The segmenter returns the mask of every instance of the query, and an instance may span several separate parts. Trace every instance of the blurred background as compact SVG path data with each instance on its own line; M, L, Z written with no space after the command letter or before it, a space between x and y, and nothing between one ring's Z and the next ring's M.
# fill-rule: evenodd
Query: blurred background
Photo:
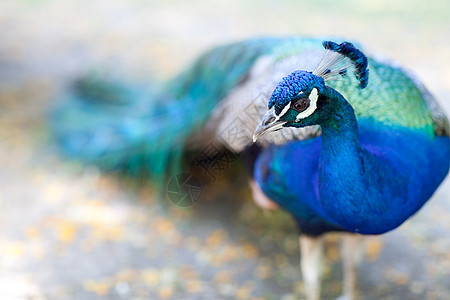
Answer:
M213 195L206 190L197 204L187 210L168 204L167 211L152 197L150 189L109 174L101 174L93 167L84 168L66 161L52 144L45 120L48 109L62 98L65 90L75 78L93 68L105 69L128 79L151 84L175 75L196 56L212 46L259 35L331 35L357 40L368 53L380 53L399 62L417 74L450 114L450 2L446 0L309 1L203 0L187 1L117 0L0 0L0 299L299 299L303 293L300 272L296 228L284 212L262 213L251 201L249 191L230 193L220 181L214 184L224 189ZM450 182L448 177L434 197L420 212L396 231L369 239L365 259L360 268L360 290L364 299L448 299L450 292ZM341 294L341 270L336 236L329 236L327 258L330 263L324 285L324 299L333 299Z

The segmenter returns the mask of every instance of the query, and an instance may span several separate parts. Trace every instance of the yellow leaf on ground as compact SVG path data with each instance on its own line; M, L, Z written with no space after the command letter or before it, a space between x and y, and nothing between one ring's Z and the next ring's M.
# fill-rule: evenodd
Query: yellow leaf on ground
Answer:
M217 246L223 242L227 237L227 233L224 230L220 229L214 232L209 236L208 237L206 241L206 246L209 247L213 247Z
M226 270L221 270L215 275L214 280L215 282L220 283L227 283L231 282L232 278L230 271Z
M245 256L249 258L253 258L257 256L258 256L259 252L257 248L253 245L249 243L245 243L242 247L243 252Z
M155 286L159 284L160 280L160 276L158 271L154 269L147 269L142 272L141 277L144 282L152 286Z
M372 238L368 239L366 249L366 253L367 257L370 262L375 262L378 258L382 250L383 246L383 241L381 238L375 237L370 237Z
M172 297L173 295L173 288L171 287L163 287L159 289L158 294L159 298L162 299L168 299Z
M190 293L199 293L202 291L203 287L201 282L197 280L190 280L186 282L186 290Z
M175 227L173 223L171 221L162 218L158 220L154 224L157 231L162 234L165 234L173 231Z
M75 225L75 224L68 222L64 221L59 223L57 228L58 232L58 236L61 241L67 243L72 242L76 234L77 229Z
M111 283L107 281L103 280L95 281L97 280L87 280L83 285L84 289L88 291L93 292L100 296L104 296L108 293L111 286Z
M246 286L242 286L237 290L235 295L236 299L242 300L247 299L249 298L252 290L250 287Z

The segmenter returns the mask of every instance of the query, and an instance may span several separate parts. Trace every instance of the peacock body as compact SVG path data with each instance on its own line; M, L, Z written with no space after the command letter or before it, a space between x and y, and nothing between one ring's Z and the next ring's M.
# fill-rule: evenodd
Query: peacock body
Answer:
M109 83L123 101L112 101L107 97L92 96L92 85L83 86L53 114L53 129L66 153L107 169L125 169L132 173L145 172L160 182L170 174L179 172L185 152L198 150L211 142L238 153L253 152L253 158L248 161L253 178L264 195L292 214L299 226L300 232L316 244L322 234L333 230L364 234L380 234L398 227L424 205L447 175L450 163L450 145L448 120L438 104L420 82L397 65L381 58L367 57L350 43L337 44L330 42L322 44L322 39L286 37L253 39L216 48L203 55L188 69L152 95ZM302 260L304 278L312 288L308 293L310 299L317 299L319 272ZM301 248L304 255L318 257L314 251L305 246ZM252 136L258 140L252 146ZM105 93L110 90L106 83Z

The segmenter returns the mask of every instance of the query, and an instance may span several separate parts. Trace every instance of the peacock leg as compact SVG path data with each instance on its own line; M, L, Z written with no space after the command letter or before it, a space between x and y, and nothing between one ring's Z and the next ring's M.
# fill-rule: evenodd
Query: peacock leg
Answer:
M249 183L249 184L251 188L254 201L259 207L263 209L267 209L271 210L278 209L278 205L273 201L266 196L256 181L250 178Z
M343 267L343 295L338 299L343 300L353 300L357 299L357 268L362 258L364 241L363 236L356 234L343 234L341 244L341 252Z
M307 300L319 300L320 298L321 279L323 274L323 260L324 258L323 253L324 241L323 236L315 237L301 235L299 239L300 244L301 258L301 268L305 291Z

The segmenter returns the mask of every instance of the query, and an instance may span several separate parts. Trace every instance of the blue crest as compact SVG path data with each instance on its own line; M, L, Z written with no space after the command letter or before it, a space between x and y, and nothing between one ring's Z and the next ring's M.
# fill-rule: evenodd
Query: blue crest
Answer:
M287 76L281 81L275 89L270 99L269 104L269 109L273 106L275 106L275 111L278 115L286 105L297 95L301 92L303 92L307 95L309 94L313 87L317 87L320 91L322 86L324 86L324 79L315 75L310 72L304 71L295 71Z

